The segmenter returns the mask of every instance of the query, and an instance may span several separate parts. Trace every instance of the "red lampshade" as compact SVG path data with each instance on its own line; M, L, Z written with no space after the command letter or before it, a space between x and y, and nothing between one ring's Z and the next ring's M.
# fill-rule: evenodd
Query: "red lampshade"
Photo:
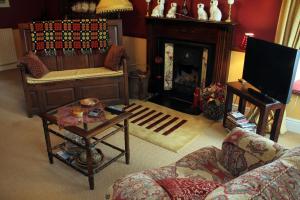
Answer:
M240 46L241 49L244 50L246 49L248 37L254 37L254 33L245 33L244 35L241 43Z

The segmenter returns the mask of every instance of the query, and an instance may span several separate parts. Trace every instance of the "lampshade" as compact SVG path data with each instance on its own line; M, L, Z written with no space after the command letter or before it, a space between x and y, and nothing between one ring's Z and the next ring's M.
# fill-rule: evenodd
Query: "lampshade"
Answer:
M133 9L132 3L127 0L100 0L99 4L97 5L96 12L98 14L114 13L119 12L128 11L132 11Z
M254 33L245 33L244 35L241 43L240 46L241 49L244 50L246 49L248 37L254 37Z

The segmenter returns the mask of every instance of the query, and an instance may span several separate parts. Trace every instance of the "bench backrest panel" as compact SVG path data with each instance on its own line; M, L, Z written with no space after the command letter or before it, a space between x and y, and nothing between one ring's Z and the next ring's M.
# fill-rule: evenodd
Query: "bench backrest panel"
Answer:
M77 55L49 56L40 56L40 58L46 65L50 71L54 71L83 68L96 67L103 66L105 54L98 52L99 53L94 53L90 55L82 54ZM110 39L109 44L122 45L122 20L107 20ZM23 52L28 53L26 52L31 51L31 36L30 32L29 23L23 23L19 24L19 28L21 35Z

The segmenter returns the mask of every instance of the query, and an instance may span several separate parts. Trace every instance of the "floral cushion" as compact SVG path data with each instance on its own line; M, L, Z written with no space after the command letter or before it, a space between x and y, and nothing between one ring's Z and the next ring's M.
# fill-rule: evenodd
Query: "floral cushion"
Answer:
M237 199L241 200L248 199L265 199L280 200L299 199L300 195L300 147L294 149L289 151L277 160L273 162L248 172L219 187L207 196L207 199Z
M225 138L222 147L222 155L221 162L224 167L235 177L240 175L250 170L254 169L258 167L266 164L276 159L282 155L286 150L278 144L268 139L254 133L250 133L238 128L236 128Z
M168 178L170 179L166 179L158 180L157 183L165 189L168 193L171 199L174 200L180 199L183 200L189 200L193 199L202 200L212 191L221 185L221 184L211 181L204 180L200 179L182 178Z
M220 183L225 183L234 178L221 164L219 161L220 160L221 152L218 148L211 146L209 147L202 148L196 151L189 154L176 162L176 172L178 175L178 177L195 177Z

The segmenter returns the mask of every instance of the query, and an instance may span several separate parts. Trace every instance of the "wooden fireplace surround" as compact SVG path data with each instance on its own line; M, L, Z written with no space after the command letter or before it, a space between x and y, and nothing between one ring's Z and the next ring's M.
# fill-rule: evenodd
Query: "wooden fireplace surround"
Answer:
M214 55L213 62L213 67L211 80L214 82L226 83L227 81L229 69L234 26L234 23L220 22L216 22L202 21L190 19L176 19L162 18L146 17L147 29L147 63L150 68L151 76L152 81L158 77L162 77L161 71L154 68L158 66L155 63L155 57L158 56L163 57L163 55L159 55L159 40L162 39L175 40L179 40L203 44L207 44L212 46L212 51Z

